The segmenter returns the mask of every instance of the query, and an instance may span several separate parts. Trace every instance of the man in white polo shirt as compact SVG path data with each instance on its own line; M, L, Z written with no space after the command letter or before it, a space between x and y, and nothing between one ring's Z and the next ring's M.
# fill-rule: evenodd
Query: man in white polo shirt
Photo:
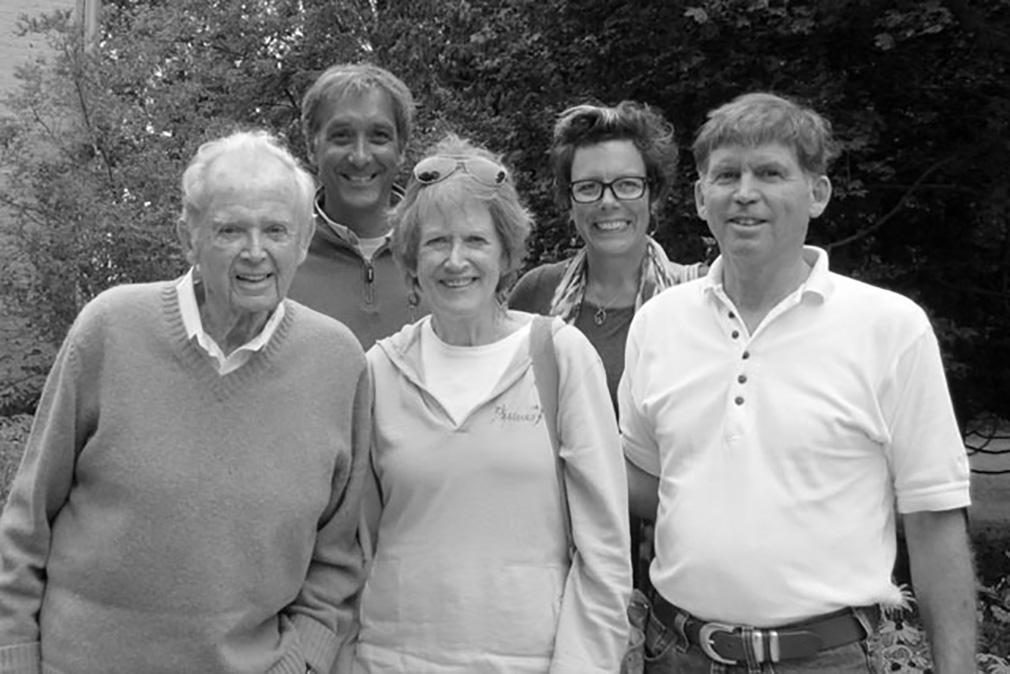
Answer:
M668 290L641 309L630 327L619 399L632 509L642 517L656 518L656 556L649 573L658 594L648 646L660 672L767 671L769 661L777 672L873 671L875 657L866 644L879 619L879 606L896 605L902 596L890 577L896 553L896 512L904 519L915 594L927 629L937 672L974 672L974 578L964 515L970 501L967 457L953 413L937 342L924 311L905 297L829 272L826 251L804 245L809 221L824 212L832 192L825 170L835 151L828 122L817 113L776 95L747 94L711 112L693 147L700 177L695 188L697 210L719 243L721 255L703 279Z

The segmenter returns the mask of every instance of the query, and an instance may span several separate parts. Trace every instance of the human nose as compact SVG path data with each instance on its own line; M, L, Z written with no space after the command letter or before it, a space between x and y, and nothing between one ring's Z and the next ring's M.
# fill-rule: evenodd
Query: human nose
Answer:
M370 147L366 136L360 135L356 139L352 148L351 155L352 162L359 166L366 164L370 158Z
M262 234L256 229L252 229L247 236L246 245L243 251L246 257L253 260L258 260L263 258L265 254L264 243Z
M739 201L746 202L755 201L758 197L758 193L756 187L756 181L753 175L749 172L743 172L740 175L734 194L734 198Z
M465 265L465 252L462 242L458 241L453 241L448 252L446 260L446 265L453 269L457 269Z
M613 182L608 184L603 184L601 187L600 202L603 204L616 204L618 200L615 192Z

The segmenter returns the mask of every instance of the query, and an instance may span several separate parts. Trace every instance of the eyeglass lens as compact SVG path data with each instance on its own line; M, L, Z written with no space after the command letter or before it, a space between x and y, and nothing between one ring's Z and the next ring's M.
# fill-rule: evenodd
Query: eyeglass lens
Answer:
M644 194L646 186L646 178L638 177L630 177L626 176L607 182L596 180L582 180L573 182L571 186L571 195L576 202L585 203L593 202L601 199L605 190L609 188L615 199L620 200L631 200L639 198Z

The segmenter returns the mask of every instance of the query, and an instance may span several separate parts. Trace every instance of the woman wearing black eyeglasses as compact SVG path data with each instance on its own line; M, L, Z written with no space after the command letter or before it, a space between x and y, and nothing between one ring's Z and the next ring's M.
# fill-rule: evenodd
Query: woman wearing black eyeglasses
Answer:
M355 671L371 674L413 673L612 674L618 671L629 636L625 609L631 587L625 470L601 362L586 338L572 326L506 308L503 295L520 268L531 223L505 167L491 154L451 135L415 167L405 197L395 211L392 247L409 284L431 306L431 315L379 342L367 353L373 384L372 491L366 498L365 548L373 554L361 600ZM553 344L554 386L541 379L546 344ZM557 429L557 454L550 429Z
M648 234L655 226L656 212L670 188L675 171L678 151L671 126L656 109L628 100L615 107L584 104L564 110L555 125L551 159L558 202L566 211L584 245L571 259L534 268L520 279L509 298L509 307L538 314L559 316L584 333L602 358L615 414L617 409L617 389L624 367L624 350L629 326L638 307L669 286L697 278L705 272L704 264L681 265L670 261L661 246ZM636 587L647 588L648 555L639 556L643 523L632 521L632 553Z

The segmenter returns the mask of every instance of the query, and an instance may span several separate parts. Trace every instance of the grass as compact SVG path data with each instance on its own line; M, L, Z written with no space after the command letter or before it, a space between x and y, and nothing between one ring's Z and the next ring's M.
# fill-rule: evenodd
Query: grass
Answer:
M978 672L982 674L1010 674L1010 536L1005 527L993 527L973 531L973 539L981 584L979 595L979 638ZM877 647L881 649L885 665L884 674L913 674L931 672L932 667L927 644L922 633L915 608L891 615L884 621L877 639ZM10 483L16 473L23 447L31 426L31 417L26 414L12 417L0 417L0 506L5 503Z

